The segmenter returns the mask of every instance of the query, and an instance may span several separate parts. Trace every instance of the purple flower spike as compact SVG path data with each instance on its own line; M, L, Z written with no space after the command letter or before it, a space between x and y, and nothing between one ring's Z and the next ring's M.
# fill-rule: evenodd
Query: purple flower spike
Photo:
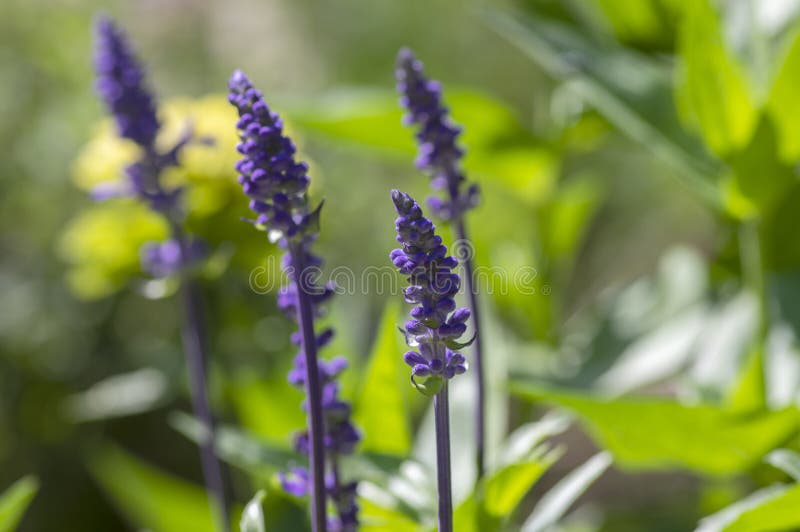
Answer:
M411 381L422 394L433 397L435 418L439 532L453 532L449 423L448 381L467 370L465 357L453 350L469 344L460 344L456 341L466 329L463 323L469 316L468 309L456 309L454 297L460 287L460 277L452 271L458 263L447 251L440 237L435 234L435 225L424 216L421 208L412 197L394 189L391 197L398 215L395 224L397 240L403 246L391 252L389 257L402 274L407 275L409 286L404 292L406 301L416 305L411 312L412 319L405 324L404 332L408 345L418 350L405 353L404 361L412 367Z
M309 268L322 266L322 259L311 252L311 245L317 237L319 209L310 210L307 194L309 181L307 164L295 161L295 145L283 133L282 121L267 105L262 95L241 71L235 71L229 82L229 101L238 109L239 119L237 123L240 139L237 149L244 157L235 165L244 192L250 199L250 207L257 216L254 224L287 251L283 259L283 266L292 282L279 291L277 305L288 317L296 319L300 330L292 336L292 342L300 348L288 377L290 384L306 390L307 398L301 405L308 413L309 424L306 430L295 435L294 445L297 453L309 455L310 470L301 469L307 476L291 473L280 476L286 492L299 496L312 495L312 525L315 532L327 529L348 532L354 531L358 524L355 500L356 483L343 484L338 473L341 457L352 453L360 439L360 434L350 421L351 406L340 397L338 384L335 380L347 365L344 358L338 357L328 361L317 359L317 351L329 343L333 335L331 328L317 334L314 330L314 319L323 313L322 305L333 295L334 285L317 286ZM337 515L326 518L326 498L333 502ZM305 480L305 490L301 490L294 478Z
M401 95L400 104L408 111L404 119L405 124L417 126L416 138L420 147L416 165L431 177L431 186L436 190L446 190L446 198L433 196L428 198L428 205L436 216L453 224L457 238L463 243L469 243L464 213L478 204L480 193L477 185L467 183L461 167L463 151L458 145L458 137L462 130L450 120L447 109L442 102L442 85L425 77L422 64L409 49L403 49L398 53L396 73L397 89ZM476 466L479 478L483 475L485 458L485 380L483 374L483 360L478 301L473 279L474 267L472 254L468 252L462 259L465 272L467 292L475 330L474 359L475 369L474 373L478 391L475 413ZM464 331L467 318L460 315L452 318L445 330L440 330L441 334L452 337L460 336ZM400 257L392 257L398 268L404 262Z
M96 24L97 45L94 64L97 75L96 90L109 108L115 120L120 136L132 140L144 148L151 149L160 126L152 96L144 85L144 73L123 33L109 18L101 17Z
M200 443L201 461L207 494L216 513L218 530L224 532L229 529L227 501L221 466L215 454L214 441L214 422L207 393L205 361L208 357L199 290L194 279L189 275L188 267L204 258L204 248L202 243L186 234L183 227L184 215L179 206L181 189L165 189L160 177L165 168L178 165L180 151L192 138L190 131L169 150L160 153L154 145L160 127L153 96L146 87L143 67L139 63L123 33L110 19L101 16L96 23L95 71L97 92L106 105L115 123L119 136L137 143L141 152L137 160L127 166L121 180L116 183L105 183L93 189L93 197L99 201L125 196L137 198L165 218L171 229L171 238L164 243L147 243L140 251L144 270L157 277L181 274L180 296L182 301L184 349L191 391L194 414L203 423L207 437Z
M457 265L457 261L448 255L446 247L435 233L435 227L424 215L418 204L407 194L394 190L391 195L398 215L396 222L397 241L403 245L389 254L401 273L408 276L409 287L404 291L406 301L416 305L411 311L412 320L405 324L405 334L409 346L418 348L420 352L410 351L404 355L405 362L413 368L412 376L434 379L449 379L464 371L450 367L448 361L454 354L452 350L461 347L456 341L467 330L463 322L470 316L469 310L465 308L456 309L454 298L460 286L460 277L452 271ZM463 360L462 355L454 353Z
M409 49L405 48L398 53L396 71L397 89L401 96L400 103L407 111L404 120L404 124L418 126L416 137L419 147L419 152L416 162L417 167L431 176L433 188L445 190L449 193L447 201L437 197L429 197L428 204L436 216L445 220L456 220L467 210L477 205L479 198L479 190L477 185L471 184L464 188L466 181L461 168L461 160L464 154L457 141L462 130L449 119L448 108L443 104L441 83L425 78L422 64Z

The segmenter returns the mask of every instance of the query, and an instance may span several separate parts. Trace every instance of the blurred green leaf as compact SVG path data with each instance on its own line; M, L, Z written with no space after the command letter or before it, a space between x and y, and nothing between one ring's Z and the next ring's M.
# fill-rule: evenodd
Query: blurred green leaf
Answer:
M408 515L399 510L377 504L367 497L360 497L358 501L361 521L359 529L362 532L381 532L389 530L400 532L413 532L425 529L422 526L410 519ZM359 491L365 491L363 485Z
M161 405L170 393L169 384L164 374L153 368L144 368L139 370L106 378L94 384L85 391L67 398L64 407L71 418L77 422L83 422L122 417L138 414L149 411Z
M728 506L714 514L706 517L701 520L695 532L721 532L728 529L728 526L735 521L743 514L754 508L785 493L788 487L784 485L775 485L759 490L740 500ZM755 528L750 530L766 530L768 529Z
M744 413L755 412L765 409L767 405L766 385L764 375L764 354L762 346L752 346L747 356L744 366L734 387L731 391L728 401L728 406L733 410Z
M239 421L244 428L261 438L276 445L285 447L290 444L292 434L305 425L305 415L300 406L302 399L302 393L286 381L284 372L276 371L266 378L261 378L250 372L241 372L233 376L227 383L226 392L234 407Z
M543 532L552 528L587 489L612 463L611 455L606 452L600 452L586 462L568 474L544 495L521 527L523 532Z
M549 453L541 458L509 464L493 474L485 483L485 489L484 508L487 513L496 518L504 518L508 517L536 482L558 457L561 453Z
M792 477L796 481L800 481L800 454L794 451L787 449L776 449L768 454L765 461L771 465L783 471Z
M402 353L407 349L397 328L401 321L399 304L392 302L386 306L369 359L368 365L355 402L353 418L362 431L363 439L359 447L363 451L368 451L405 456L411 447L409 393L411 386L408 380L409 371L402 362Z
M285 447L276 446L264 441L260 441L254 437L234 428L218 426L216 430L215 448L220 457L226 461L252 474L257 473L264 476L268 476L286 467L289 463L303 459L300 455ZM193 416L180 412L173 412L169 419L170 424L178 431L196 444L200 441L203 433L203 427Z
M769 497L759 504L740 513L736 519L722 529L725 532L776 531L783 530L797 530L800 526L800 512L797 511L800 506L800 485L795 485L776 496Z
M154 532L215 532L214 517L208 503L205 490L201 487L160 470L111 444L106 444L94 450L87 458L89 469L96 481L131 524L137 527L150 529Z
M233 427L218 426L215 444L220 458L250 474L257 474L267 479L275 473L286 468L288 464L306 461L305 457L284 446L279 446ZM342 457L340 466L346 475L362 479L384 479L399 467L400 461L395 455L365 451L360 451L354 455ZM200 441L203 427L194 417L182 412L173 412L168 421L175 429L196 444Z
M243 511L240 521L240 532L266 532L262 503L265 497L265 492L262 490L257 492L254 496L246 505Z
M0 532L13 532L22 518L26 510L35 496L39 488L39 482L34 476L25 476L17 481L0 494Z
M727 50L716 13L708 0L695 0L687 3L680 31L678 49L680 61L677 73L677 100L679 110L684 121L699 131L710 149L720 155L725 155L747 144L755 127L758 114L744 70Z
M778 138L772 121L766 116L762 116L754 133L747 144L735 152L728 158L736 193L740 193L752 205L741 218L751 217L755 212L767 212L774 208L776 203L783 198L791 185L796 182L793 165L781 161L778 152Z
M408 160L407 155L417 153L412 129L402 125L404 110L400 107L398 95L391 91L383 91L359 89L344 89L328 93L308 104L290 106L288 115L293 125L310 132L320 133L337 139L404 155L404 160ZM450 108L453 119L464 128L462 142L472 150L481 151L497 144L499 139L509 139L527 135L513 112L505 105L491 97L476 91L456 88L448 88L444 102Z
M605 43L592 42L574 29L544 17L528 17L518 12L493 8L485 12L488 23L500 35L515 45L552 76L567 83L569 88L598 111L624 134L678 170L678 175L688 187L704 200L715 206L721 206L721 197L708 179L719 174L719 166L691 136L687 134L681 124L675 109L671 80L667 68L639 54Z
M645 46L650 45L660 45L667 48L671 43L674 29L680 11L679 7L683 2L679 0L593 0L610 24L616 37L621 41Z
M795 29L787 43L782 55L782 62L779 67L766 102L766 110L775 125L779 135L780 157L785 163L794 164L800 156L800 110L796 104L797 87L800 86L800 30Z
M577 249L587 228L588 222L598 207L602 194L599 183L589 177L585 177L568 181L558 188L553 197L543 206L541 215L542 219L541 226L543 230L541 237L546 256L552 260L565 260L575 257Z
M677 467L711 475L730 475L743 472L759 462L765 454L797 433L800 423L797 409L793 408L742 415L720 407L706 405L686 406L665 398L641 397L607 399L571 391L548 389L529 384L515 383L512 388L513 392L524 398L552 403L571 409L577 413L599 445L611 451L620 465L635 470L661 470Z

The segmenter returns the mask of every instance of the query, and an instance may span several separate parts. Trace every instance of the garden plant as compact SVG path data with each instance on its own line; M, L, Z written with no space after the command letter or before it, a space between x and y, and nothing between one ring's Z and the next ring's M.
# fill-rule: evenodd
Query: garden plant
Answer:
M0 164L0 250L0 530L149 530L155 532L405 532L617 532L640 531L758 532L800 530L800 104L800 4L793 1L638 0L406 2L369 7L354 2L180 3L111 3L84 0L46 7L10 0L0 38L12 53L0 54L0 76L8 87L0 113L8 154Z

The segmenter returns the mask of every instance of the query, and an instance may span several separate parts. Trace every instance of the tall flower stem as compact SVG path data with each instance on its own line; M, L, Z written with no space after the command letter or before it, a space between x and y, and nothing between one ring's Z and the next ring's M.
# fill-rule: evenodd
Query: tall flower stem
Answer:
M450 440L449 419L448 384L445 380L440 391L434 397L435 428L436 440L437 468L438 510L439 532L453 532L453 518L451 484Z
M206 365L207 359L207 340L204 333L201 298L199 287L189 272L183 270L180 288L180 296L183 309L183 318L182 335L194 415L203 424L203 433L200 443L201 463L207 494L216 518L217 529L224 532L229 531L229 512L221 466L215 453L215 425L208 398ZM173 234L179 243L183 257L189 256L188 244L179 227L174 225Z
M294 278L297 285L297 315L302 338L302 349L305 355L306 365L306 388L308 409L309 458L312 490L311 497L311 513L312 531L317 532L325 532L327 527L326 511L325 472L325 453L323 437L324 426L316 338L314 328L313 308L307 288L311 285L305 282L307 273L303 260L304 255L298 244L290 243L289 248L292 264L295 269Z
M480 315L478 306L477 293L474 284L474 267L473 258L470 250L463 260L465 271L467 294L475 332L475 340L473 344L475 377L477 384L477 402L475 410L475 430L476 452L475 458L477 479L482 478L485 468L485 409L486 403L485 380L483 371L482 336L480 332ZM464 243L469 242L463 216L457 219L456 228L457 238ZM469 246L468 250L473 249Z

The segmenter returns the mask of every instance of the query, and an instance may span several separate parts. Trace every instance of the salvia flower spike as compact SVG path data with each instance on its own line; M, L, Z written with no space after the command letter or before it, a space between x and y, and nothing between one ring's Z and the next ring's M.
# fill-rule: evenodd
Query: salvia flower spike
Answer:
M460 276L452 271L458 264L457 260L448 254L447 248L436 234L434 224L426 218L417 202L411 196L394 189L391 196L398 216L396 223L397 240L402 246L390 252L390 258L401 274L406 275L409 285L404 291L406 302L413 304L411 318L403 328L408 345L414 349L404 354L404 360L411 368L411 381L421 393L434 397L437 450L437 477L439 504L439 531L452 531L452 507L450 461L448 381L457 375L464 373L467 368L465 357L455 349L465 346L457 340L467 331L465 323L471 312L465 308L456 308L454 297L460 286Z
M287 315L298 321L300 330L291 339L300 349L288 378L291 384L306 389L307 398L303 406L308 413L308 428L295 438L295 449L300 453L309 455L310 470L297 466L281 475L281 482L286 492L298 496L311 495L313 530L354 531L357 526L356 483L343 481L338 470L341 456L352 453L361 436L350 421L351 406L339 397L339 389L336 378L347 365L342 357L327 361L317 359L317 351L329 342L333 334L331 328L315 334L314 319L322 313L322 304L333 294L333 286L316 286L310 269L321 266L321 258L313 254L310 248L317 235L320 208L310 209L307 196L309 182L307 165L294 160L295 146L283 133L283 126L279 116L270 110L260 93L242 72L237 71L231 76L229 99L239 112L238 128L241 141L237 147L243 158L236 165L242 187L256 216L254 224L285 249L284 265L292 283L278 294L278 305ZM336 509L336 516L326 519L326 493Z
M467 211L478 204L480 193L477 184L466 182L461 163L464 153L457 143L461 130L449 117L449 112L442 100L442 88L439 82L428 79L424 74L422 64L409 49L403 48L398 54L396 71L397 89L401 96L400 103L407 111L404 120L406 124L418 126L416 137L419 148L417 167L431 177L431 185L435 190L446 190L446 198L432 196L428 198L428 204L436 216L454 225L457 237L462 244L459 258L464 264L468 299L475 330L474 355L474 366L478 392L475 413L476 466L479 479L484 472L485 452L485 384L478 301L474 283L473 249L469 242L464 216Z
M96 46L95 51L96 89L114 119L119 135L137 144L141 149L140 158L125 168L126 183L106 185L95 190L96 199L125 195L137 197L166 218L172 231L172 238L165 243L147 243L141 250L144 269L157 277L181 275L180 291L183 308L182 334L191 391L194 414L204 426L205 437L200 444L202 468L209 498L217 514L217 525L220 530L228 530L228 510L221 467L214 450L214 425L208 397L206 372L207 348L199 290L195 282L188 273L188 266L204 257L204 244L186 235L183 230L183 215L179 205L180 189L165 189L160 179L163 169L177 165L180 151L191 138L190 134L185 135L169 150L161 152L156 148L155 141L160 128L153 96L146 87L143 68L139 63L121 29L110 18L100 17L96 23Z

